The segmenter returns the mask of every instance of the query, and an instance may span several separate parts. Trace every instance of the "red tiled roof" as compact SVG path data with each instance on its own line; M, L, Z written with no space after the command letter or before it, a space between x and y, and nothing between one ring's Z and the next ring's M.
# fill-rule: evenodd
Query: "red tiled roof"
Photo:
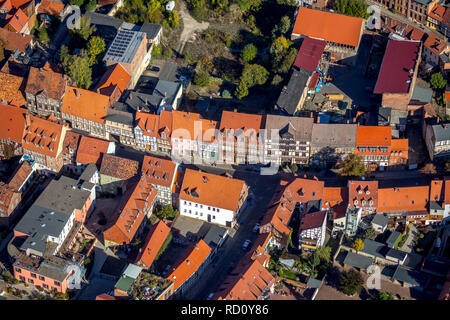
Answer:
M288 184L285 193L290 192L293 200L297 202L306 202L312 200L318 200L323 199L324 186L324 182L317 179L296 178Z
M22 33L8 31L7 29L1 28L0 29L0 39L4 40L6 42L6 46L5 49L12 51L18 50L22 53L25 53L27 49L31 44L32 40L32 36L30 35L20 34Z
M143 130L143 134L147 136L154 137L156 137L158 133L159 117L159 115L147 113L145 112L137 112L135 116L136 125L141 129Z
M170 274L165 278L174 282L174 290L176 290L196 272L208 257L210 255L211 249L203 240L199 240L197 243L193 243L185 250L183 254L174 265Z
M30 121L26 121L22 143L23 148L41 154L52 157L56 157L59 151L60 139L64 139L64 134L63 125L52 121L35 116L27 115Z
M100 164L100 159L101 161L102 154L107 153L110 142L106 140L91 137L83 135L80 141L77 152L76 161L82 164L87 164L91 163Z
M120 202L115 211L117 212L118 216L116 222L108 229L103 233L104 239L120 245L124 244L130 244L138 229L145 217L144 209L147 207L152 207L156 197L157 190L144 180L141 178L134 188L128 189L122 197Z
M327 216L327 212L325 211L317 211L319 212L310 213L302 216L299 228L299 232L310 229L315 228L322 227L323 223Z
M217 128L217 123L216 121L204 119L200 118L200 114L196 113L177 111L173 110L172 113L173 122L172 129L172 135L174 138L191 139L189 140L211 142L215 139L215 131L213 130Z
M100 169L100 174L111 176L122 180L126 180L130 179L136 175L138 171L139 162L134 160L124 158L109 154L104 154L102 158Z
M432 180L430 183L430 195L429 197L430 201L443 201L445 197L444 188L445 185L443 180Z
M419 41L398 40L389 40L385 53L374 91L375 94L392 93L406 93L410 92L412 85L413 75L419 55L421 44Z
M325 208L332 208L348 200L348 189L345 187L324 187L323 196L323 202L322 207Z
M246 260L242 259L231 275L228 276L215 295L212 299L227 300L262 300L263 292L269 289L275 283L275 279L267 269L263 267L261 263L257 260Z
M160 221L153 225L147 235L144 244L142 248L142 252L138 260L145 264L146 268L150 268L155 258L165 241L170 232L170 228L162 221Z
M0 91L0 102L12 105L18 106L22 106L26 105L26 102L23 91L24 89L24 78L10 74L0 72L0 84L1 82Z
M433 34L429 34L428 38L424 41L424 46L434 53L435 55L439 55L445 52L446 51L448 51L449 47L446 42L440 39Z
M436 3L429 13L429 17L438 21L442 23L443 19L446 9L446 7Z
M80 133L73 131L67 131L65 137L63 144L63 153L69 154L69 153L77 151L80 140L83 135Z
M362 206L364 200L364 207L369 207L370 205L369 201L373 201L373 208L377 209L378 203L378 181L362 181L350 180L348 183L349 201L349 205L354 206L356 205L360 207ZM357 201L357 203L354 202Z
M363 19L340 14L300 7L297 16L293 30L293 34L300 35L304 35L313 38L322 39L328 42L332 42L351 46L358 47L362 31Z
M356 146L386 146L391 147L392 127L388 126L358 126L357 129Z
M26 89L25 87L25 92L30 93L33 95L37 95L42 94L49 98L59 101L62 99L65 91L65 87L68 81L68 77L60 73L55 72L50 69L44 68L40 68L30 67L29 76L28 74Z
M245 181L241 180L193 170L189 169L186 169L182 187L180 192L179 199L216 207L232 211L236 211L242 193L245 186ZM189 194L186 193L187 190Z
M324 51L326 44L326 42L322 40L314 39L307 37L305 37L298 52L298 53L293 65L296 67L300 68L300 67L310 71L316 71L318 65L321 57Z
M176 163L170 160L155 157L146 155L144 158L142 166L142 176L144 176L148 182L152 184L159 185L167 187L171 187L174 180L174 176L176 172Z
M51 15L56 15L54 16L60 15L64 8L64 4L61 2L57 2L49 0L43 0L38 8L38 13L45 13Z
M111 96L116 87L119 89L120 95L124 92L131 78L130 74L123 68L121 64L117 63L108 67L107 70L99 81L95 90L97 92L104 95Z
M413 187L380 188L378 190L378 212L386 212L409 211L418 211L427 210L427 204L429 200L429 186L415 186Z
M244 135L248 138L253 137L256 139L260 132L260 129L262 129L263 123L263 116L261 115L242 113L227 111L223 111L220 122L220 132L225 133L230 130L232 134L238 134L242 130Z
M12 14L8 13L6 16L6 20L8 21L7 25L11 26L16 32L21 32L24 27L28 23L29 19L25 13L20 9L16 9L14 13Z
M445 191L444 198L445 204L450 204L450 179L449 177L445 177L444 182L444 193Z
M405 38L409 40L424 41L425 37L427 36L426 33L410 25L409 24L405 32Z
M170 139L172 132L172 111L162 110L160 114L158 132L158 138L162 138L162 133L166 134L168 138L166 139Z
M23 133L25 125L25 116L28 110L13 106L0 104L0 138L12 141L18 143L22 142Z
M103 124L105 122L104 118L107 114L109 106L109 97L93 91L83 89L70 86L66 86L61 112L67 114L95 122Z
M18 190L25 182L27 178L28 178L32 171L32 169L30 165L27 161L23 161L18 167L11 177L8 183L9 186L16 190Z
M7 215L19 204L11 203L12 198L19 193L13 188L7 184L3 183L5 182L0 182L0 209L2 209L2 213Z

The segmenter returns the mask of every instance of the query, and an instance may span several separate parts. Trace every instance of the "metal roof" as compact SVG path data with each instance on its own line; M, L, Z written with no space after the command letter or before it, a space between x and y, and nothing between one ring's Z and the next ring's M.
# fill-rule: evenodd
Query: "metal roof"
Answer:
M344 264L347 265L361 269L366 270L370 267L369 266L373 264L374 259L366 256L357 254L349 251L346 256L344 260Z
M132 63L133 60L139 47L146 37L146 34L138 31L128 30L121 28L118 32L116 36L111 44L108 49L102 61L107 61L127 63Z
M407 269L401 266L398 266L392 278L398 281L408 283L408 284L421 287L425 287L428 283L430 279L429 277L417 271Z

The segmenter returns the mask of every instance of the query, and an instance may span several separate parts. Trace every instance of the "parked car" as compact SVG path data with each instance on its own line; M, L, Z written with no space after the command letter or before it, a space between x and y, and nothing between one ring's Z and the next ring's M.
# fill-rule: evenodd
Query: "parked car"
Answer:
M253 229L254 234L255 233L258 233L259 232L260 224L258 223L256 223Z
M206 299L207 300L211 300L214 295L214 292L211 292Z
M158 72L160 71L160 68L156 66L151 66L147 68L147 69L151 71Z
M250 240L246 240L243 245L242 248L244 251L248 250L250 246L251 242Z

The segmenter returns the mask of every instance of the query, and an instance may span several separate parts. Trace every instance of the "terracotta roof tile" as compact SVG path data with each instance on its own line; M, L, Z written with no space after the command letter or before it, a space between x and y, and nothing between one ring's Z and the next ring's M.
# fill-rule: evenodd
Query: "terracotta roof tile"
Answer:
M0 104L0 138L9 140L18 143L22 142L23 133L25 126L25 116L28 110L13 106Z
M25 53L27 49L31 44L32 40L32 36L30 35L20 34L22 33L8 31L7 29L1 28L0 29L0 39L1 39L7 42L5 49L12 51L18 50L22 53Z
M325 211L320 211L318 212L310 213L302 216L299 228L299 232L313 228L317 228L322 226L323 225L323 221L325 220L327 216L327 212Z
M11 26L16 32L21 32L27 23L28 23L29 19L25 13L20 9L12 10L13 14L9 13L6 15L7 25Z
M2 213L6 214L7 216L10 211L11 201L12 200L14 195L18 193L15 189L8 185L3 182L0 182L0 208L2 209ZM15 208L14 204L11 205Z
M185 250L183 254L174 265L170 274L165 278L174 282L174 289L176 290L196 272L207 258L210 255L211 249L203 240L199 240L197 243L193 243Z
M77 152L76 160L78 163L85 164L94 163L99 165L101 158L104 153L107 153L110 142L106 140L91 137L82 135Z
M245 186L245 182L241 180L188 169L186 169L182 186L179 197L180 199L224 209L232 211L236 211L240 198ZM187 190L189 194L186 193Z
M173 122L172 112L166 110L162 110L160 114L158 132L158 138L162 138L161 134L165 133L169 140L170 139L172 132L172 120Z
M344 202L348 202L348 189L345 187L324 187L323 196L323 202L322 207L325 208L332 208Z
M179 111L172 111L172 136L176 138L180 138L200 141L211 142L215 140L215 129L217 129L217 122L212 120L202 119L198 113L185 112ZM189 136L185 136L187 132Z
M144 158L142 166L142 176L144 176L148 182L152 184L159 185L167 187L171 187L174 180L174 176L176 172L176 163L170 160L155 157L146 155Z
M99 81L96 87L95 91L101 94L108 96L112 95L112 94L116 87L119 89L120 95L124 92L131 78L130 74L123 68L121 64L117 63L108 67L105 73Z
M138 260L142 262L148 268L150 268L156 256L164 243L170 232L170 228L162 221L160 221L153 225L147 235L144 244L142 248L142 252Z
M370 206L370 201L372 201L372 206L376 209L378 205L378 197L379 199L378 190L378 181L365 181L361 180L359 181L353 180L348 181L349 205L352 206L357 206L361 207L362 206L366 207Z
M26 101L23 93L24 85L24 78L10 74L0 72L0 102L7 104L10 104L18 106L22 106L26 105Z
M243 130L246 137L249 138L251 134L255 138L260 135L260 131L263 127L263 116L261 115L242 113L227 111L223 111L221 116L220 125L219 129L221 133L224 133L230 129L232 134L237 134L241 130Z
M104 118L107 114L109 106L109 97L96 92L74 87L70 86L66 86L61 112L102 124L105 122Z
M416 211L427 210L427 206L429 199L429 186L414 186L412 187L381 188L379 188L378 193L378 212L384 213L385 212L412 211Z
M144 208L146 204L150 208L154 203L156 196L157 190L148 183L144 179L140 179L136 185L132 188L130 188L124 193L118 206L115 210L117 215L117 219L114 224L103 233L104 238L106 241L110 241L120 245L124 244L130 244L143 220L145 219L145 215Z
M56 15L54 16L60 15L64 8L64 4L61 2L57 2L49 0L43 0L37 10L38 13L45 13L51 15Z
M84 136L82 134L74 131L67 131L65 137L63 144L63 153L69 154L72 152L76 152L77 149L82 136Z
M26 122L22 144L23 148L35 152L43 154L52 157L56 157L59 151L60 139L64 139L64 134L63 125L56 122L45 119L36 116L28 115L26 116L30 119Z
M49 98L53 99L57 101L61 101L63 97L65 90L66 85L68 81L68 77L60 73L57 73L47 69L43 68L39 69L40 68L30 67L30 69L26 85L25 92L29 93L33 95L37 95L41 94Z
M32 172L32 168L28 162L27 161L23 161L18 167L11 177L8 183L9 186L16 190L20 190L19 189L24 183L31 173Z
M297 16L293 30L293 34L300 35L304 35L313 38L322 39L328 42L332 42L351 46L358 47L362 31L363 19L324 11L311 9L300 7Z
M135 116L136 124L139 128L143 130L143 134L146 136L155 137L158 135L159 117L159 115L147 113L145 112L137 112Z
M429 17L438 21L441 22L443 21L444 16L446 9L446 7L436 3L429 13Z
M432 180L430 183L430 195L429 197L430 201L443 201L445 197L445 192L444 194L445 189L445 185L443 180Z
M138 161L128 159L109 154L104 154L102 158L100 170L100 174L111 176L122 180L126 180L130 179L136 175L138 171L139 163Z
M449 50L449 47L446 42L440 39L433 34L429 34L428 38L425 40L424 45L426 47L436 55L439 55Z

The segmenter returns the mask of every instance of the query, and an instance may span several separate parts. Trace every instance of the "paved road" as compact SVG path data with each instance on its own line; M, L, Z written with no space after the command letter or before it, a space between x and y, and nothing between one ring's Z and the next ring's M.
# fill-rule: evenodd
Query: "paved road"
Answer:
M226 170L228 173L232 173L234 178L243 179L250 187L250 192L254 194L253 206L248 206L238 219L242 222L233 237L229 237L218 252L216 260L213 264L208 265L194 287L189 292L188 299L205 299L209 293L216 291L226 278L228 269L233 265L236 265L246 252L242 250L242 245L246 239L250 239L253 243L257 236L252 230L254 226L264 214L268 204L273 195L273 191L279 183L280 176L262 176L255 173L244 171ZM225 171L221 169L205 167L198 168L216 174Z
M186 7L185 1L180 1L179 15L183 21L183 30L181 34L178 46L176 51L180 56L184 49L186 42L193 36L195 32L201 32L207 29L210 23L206 22L198 23L190 14Z

